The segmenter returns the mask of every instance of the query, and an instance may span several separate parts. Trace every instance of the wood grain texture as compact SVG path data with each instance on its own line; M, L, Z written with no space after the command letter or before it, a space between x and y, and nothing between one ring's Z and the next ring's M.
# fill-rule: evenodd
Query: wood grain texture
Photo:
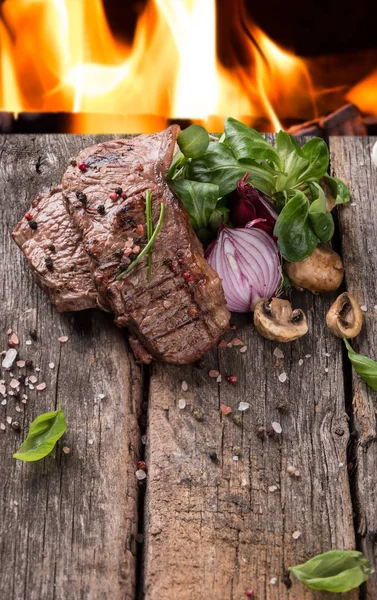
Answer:
M126 347L124 334L113 326L111 317L97 311L59 315L36 285L19 250L11 240L10 233L37 193L48 190L59 182L69 158L82 148L98 141L99 137L55 136L7 136L0 139L0 179L2 276L0 282L1 312L1 349L6 348L6 331L10 327L20 336L19 358L31 358L41 372L29 371L47 384L46 391L26 390L29 402L26 406L8 396L6 406L0 405L0 421L6 425L6 431L0 431L1 486L0 503L0 596L8 600L131 599L135 598L135 559L137 524L137 485L135 470L140 448L140 435L137 419L140 411L142 390L142 373ZM67 417L68 430L55 452L43 461L28 464L13 460L12 455L25 437L31 421L39 414L56 408L59 399ZM7 416L20 422L21 430L16 433L6 421ZM25 342L34 330L38 338L29 347ZM64 345L57 342L60 335L67 335L69 339ZM11 370L16 377L26 370L15 367ZM71 449L68 455L62 451L63 445ZM2 371L1 377L9 381L9 375Z
M356 350L374 359L377 358L376 342L377 338L377 254L376 250L377 230L377 169L371 162L371 150L377 138L335 138L330 138L331 165L334 174L348 183L352 193L351 203L339 212L343 259L345 264L347 289L354 295L360 304L367 307L362 331L353 345ZM376 508L377 488L377 437L376 420L377 394L364 383L353 373L351 390L353 406L353 425L355 432L355 461L353 477L355 482L356 508L358 524L358 532L361 537L361 548L372 562L375 569L377 562L377 512ZM377 598L377 577L375 573L367 582L367 598Z
M325 315L333 296L318 297L295 293L294 304L303 308L308 315L309 335L290 345L279 344L284 356L278 367L273 352L277 345L258 336L247 318L238 318L239 329L228 333L227 340L237 335L248 346L247 353L241 354L238 347L217 349L205 357L205 368L188 367L179 369L157 365L153 367L150 388L148 443L148 480L146 514L145 577L145 599L152 600L215 598L219 600L236 600L244 598L246 588L254 588L256 600L323 598L324 594L311 592L294 580L289 590L284 582L286 568L332 548L353 549L355 544L348 479L346 454L349 432L344 401L341 343L328 333L325 324ZM273 421L281 423L282 434L260 439L257 434L258 425L268 431ZM219 410L221 402L227 405L240 420L239 425ZM209 369L218 369L223 376L220 384L208 376ZM292 477L286 472L289 465L299 469L300 477ZM237 410L240 401L250 402L250 408L242 413ZM235 374L239 381L233 386L225 378ZM178 408L179 398L185 398L187 405L183 411ZM279 381L278 375L285 372L288 378L284 383ZM188 383L188 392L181 391L182 380ZM301 532L299 539L293 539L293 532ZM347 597L358 598L357 590ZM282 404L287 406L283 411L276 408Z

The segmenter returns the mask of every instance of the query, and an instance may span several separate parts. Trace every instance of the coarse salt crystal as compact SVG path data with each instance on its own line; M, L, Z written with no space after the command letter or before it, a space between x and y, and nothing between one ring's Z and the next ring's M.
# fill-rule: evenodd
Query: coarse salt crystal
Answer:
M28 346L32 345L32 340L26 340L25 344Z
M72 451L71 450L69 447L65 446L62 449L63 453L68 454Z
M46 383L44 382L39 384L36 387L37 390L40 391L44 390L46 387Z
M55 365L53 362L50 362L48 366L49 366L50 369L54 369Z
M2 362L2 367L6 369L10 369L17 356L17 350L13 348L10 348L6 353L4 358Z
M27 399L23 399L21 400L22 404L27 404Z
M94 440L90 438L89 440L88 438L88 444L93 445L94 441Z
M306 358L308 359L311 358L312 355L310 354L306 354L305 357Z
M184 381L181 383L181 387L182 391L187 391L188 389L188 385L186 381Z
M280 423L276 422L272 422L271 424L274 431L279 434L282 433L282 428Z
M15 379L11 379L10 383L10 387L14 389L18 388L20 386L20 382L19 381Z
M101 393L99 395L98 393L98 397L101 401L102 400L105 398L105 394Z
M292 538L296 540L301 536L301 531L297 530L294 533L293 531Z
M37 380L37 377L32 375L32 376L29 377L29 381L33 384L37 382L38 378Z
M276 358L280 359L284 358L284 354L281 350L281 349L277 347L274 351L273 354Z
M18 405L16 405L15 409L17 412L21 412L21 407Z
M182 410L186 407L186 400L184 399L179 399L178 404L178 408Z
M12 423L12 418L11 416L7 416L6 419L7 423L10 424Z
M249 409L250 405L248 402L243 402L242 400L239 404L238 409L240 411L247 411L245 410Z
M16 364L17 366L17 367L21 368L25 367L25 361L23 360L19 360L19 362L18 360Z
M36 367L35 370L36 372L40 372L41 369L38 367Z
M272 493L278 490L278 486L274 485L268 487L268 491Z
M145 471L140 469L136 471L135 474L138 480L144 480L147 476Z
M221 383L222 379L222 376L220 375L218 375L217 379L216 377L216 382L219 383Z
M327 373L330 371L328 370L330 369L326 368L323 370Z
M299 359L298 364L300 366L302 366L304 362L303 359Z
M14 396L14 392L11 390L8 392L9 396Z
M284 373L279 374L278 378L280 382L285 382L287 380L287 376L286 372L282 372Z
M245 353L247 350L247 346L242 346L240 349L240 353Z
M210 370L208 373L209 377L213 378L217 378L219 375L220 374L219 371L215 370Z
M324 356L329 357L330 357L330 353L326 352L325 351Z
M238 462L239 458L237 455L235 455L231 458L233 458L233 461Z
M29 385L28 383L28 387L30 390L34 390L35 389L34 385L30 383Z
M68 336L60 336L58 339L58 340L60 343L64 343L68 341Z
M141 436L141 441L143 445L145 445L147 440L147 436L145 434Z
M0 384L0 394L3 394L1 395L6 396L6 388L4 384Z
M4 431L6 428L5 424L1 422L0 425L0 429Z
M361 311L366 312L368 311L366 310L368 310L366 305L361 305L360 307Z
M12 329L10 327L7 331L7 335L10 335L12 333Z
M377 305L374 305L374 310L377 311Z
M270 579L270 584L272 585L276 585L277 581L277 579L278 578L274 577Z
M7 400L5 399L4 398L1 402L1 405L5 406L7 404Z

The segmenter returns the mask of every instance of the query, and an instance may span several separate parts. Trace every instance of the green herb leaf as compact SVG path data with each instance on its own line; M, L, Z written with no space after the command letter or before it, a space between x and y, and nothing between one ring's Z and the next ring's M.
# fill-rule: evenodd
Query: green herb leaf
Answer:
M318 180L326 174L329 163L329 154L327 145L323 139L319 138L311 138L302 148L302 154L308 161L308 165L299 178L300 182L305 182Z
M178 195L190 216L191 224L195 230L206 228L212 213L215 209L219 196L219 186L211 183L204 183L185 179L179 180L179 179L170 183Z
M183 168L189 159L185 157L183 153L179 150L175 153L167 175L167 180L170 180L175 178L179 176L183 169Z
M361 552L355 551L334 550L316 556L303 564L289 568L289 571L293 573L303 584L312 589L341 593L346 592L359 586L367 580L372 571L370 563Z
M334 223L332 215L327 209L325 196L321 188L318 185L319 197L311 203L309 211L309 216L312 228L317 237L324 243L328 242L332 237L334 233Z
M48 455L53 449L56 443L62 436L66 430L66 424L64 412L60 409L53 412L48 412L40 415L31 423L28 435L26 439L22 444L18 451L12 457L26 462L38 461Z
M165 208L164 203L161 203L159 220L153 233L149 241L134 261L130 264L126 270L119 274L116 278L117 281L123 278L125 274L127 274L132 268L138 264L143 257L147 254L152 247L162 226L164 216Z
M351 346L347 339L343 339L344 342L348 351L348 356L356 372L373 390L377 391L377 362L368 357L361 354L356 353Z
M233 118L227 118L225 122L225 133L227 142L237 160L250 160L248 159L262 160L266 159L270 160L280 168L281 164L279 155L275 150L264 138L261 134L237 120Z
M325 174L321 181L327 189L325 189L325 193L330 193L334 202L335 199L335 205L339 205L344 204L350 201L350 191L343 181L335 177Z
M309 212L310 206L308 198L301 192L297 191L293 198L289 200L279 215L274 228L274 234L278 239L278 246L283 258L290 262L295 262L303 260L311 254L317 246L319 239L312 228L309 216Z
M210 142L209 136L205 128L199 125L192 124L180 133L177 139L178 146L186 158L197 158L204 154Z
M231 149L223 143L211 143L208 148L205 154L199 158L192 160L188 167L188 179L218 185L220 197L226 195L236 189L238 183L246 173L250 174L249 181L258 189L270 196L274 188L274 170L265 163L262 165L251 159L247 162L239 162L234 156Z
M152 212L152 194L149 188L146 192L146 222L147 238L149 243L152 236L153 227ZM151 279L152 261L152 253L150 247L148 254L148 260L147 279L149 284Z
M293 187L296 183L300 174L308 167L309 161L304 156L300 147L295 139L285 131L279 131L276 137L276 148L280 158L282 170L282 173L278 175L276 183L276 191L286 190Z

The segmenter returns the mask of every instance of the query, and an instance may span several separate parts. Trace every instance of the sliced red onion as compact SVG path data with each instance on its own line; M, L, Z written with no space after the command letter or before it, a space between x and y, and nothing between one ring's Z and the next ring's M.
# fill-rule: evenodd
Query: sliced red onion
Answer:
M222 285L229 310L236 312L250 312L259 300L273 298L281 280L281 270L280 259L277 247L272 238L264 231L255 227L231 229L225 226L219 231L217 240L212 244L206 259L222 279Z

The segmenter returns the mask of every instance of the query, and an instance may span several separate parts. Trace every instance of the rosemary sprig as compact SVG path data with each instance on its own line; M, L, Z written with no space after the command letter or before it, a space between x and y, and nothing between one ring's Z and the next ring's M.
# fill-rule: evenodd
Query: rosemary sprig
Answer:
M116 280L120 280L126 274L149 252L153 245L162 226L165 210L165 205L161 202L160 208L160 212L159 219L157 223L156 227L150 239L147 244L136 258L128 267L128 268L116 277Z
M152 192L148 189L146 193L146 223L147 237L148 243L152 236L153 229L152 210ZM148 283L150 283L151 278L152 262L152 258L151 247L148 253L148 266L147 275Z

